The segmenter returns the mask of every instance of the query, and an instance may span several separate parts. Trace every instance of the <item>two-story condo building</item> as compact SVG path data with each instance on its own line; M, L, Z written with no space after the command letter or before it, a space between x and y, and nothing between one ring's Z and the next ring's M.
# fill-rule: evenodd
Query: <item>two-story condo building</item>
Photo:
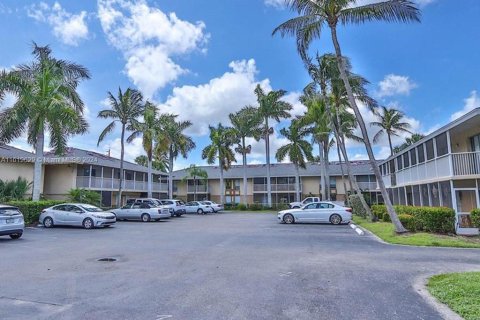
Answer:
M443 206L455 209L458 214L468 214L471 210L480 206L479 190L480 186L480 108L477 108L435 131L416 143L380 163L380 170L391 199L394 204L422 206Z

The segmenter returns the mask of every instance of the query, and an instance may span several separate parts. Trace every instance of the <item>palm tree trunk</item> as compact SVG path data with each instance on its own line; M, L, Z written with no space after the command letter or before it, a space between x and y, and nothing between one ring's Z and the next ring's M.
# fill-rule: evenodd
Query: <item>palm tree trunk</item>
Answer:
M124 176L124 172L123 167L124 169L124 144L125 128L125 124L122 124L121 141L121 149L120 170L119 189L118 193L117 206L120 208L122 205L122 195Z
M174 158L173 153L172 146L170 146L169 151L169 178L168 176L169 182L169 188L168 186L169 194L169 199L173 199L173 166Z
M266 130L265 135L266 135L265 139L266 145L266 158L267 178L267 203L269 208L272 208L272 197L271 188L270 167L270 154L269 133L269 125L268 118L266 118Z
M393 154L393 148L391 139L391 135L387 132L387 133L389 144L390 149L391 153L391 157Z
M328 138L324 147L324 163L326 191L327 197L326 199L329 201L331 200L331 189L330 184L329 165L329 159L328 150L329 152Z
M151 155L149 155L148 160L147 172L148 176L147 187L148 198L152 198L152 179L153 181L152 172L152 159Z
M299 169L298 165L295 164L296 176L295 186L296 196L296 201L299 202L301 201L300 188L300 183L299 179L300 179Z
M375 175L380 188L380 190L384 199L387 211L395 227L395 231L398 233L402 233L407 232L400 221L394 209L388 194L383 180L380 173L372 148L368 135L364 120L357 106L354 95L347 76L342 54L338 40L335 26L330 26L332 39L335 49L339 71L347 92L349 103L355 114L359 126L361 130L365 145L372 169Z
M320 186L321 184L321 200L325 201L326 199L326 172L324 164L325 162L324 158L323 151L322 143L318 142L319 148L319 154L321 177Z
M34 169L33 182L33 186L32 201L40 201L40 192L42 181L42 171L44 156L43 152L44 144L44 133L42 128L38 134L37 133L37 138L35 148L35 158Z
M223 161L220 160L219 162L220 172L220 204L224 204L225 193L224 182L224 174L223 165Z
M338 159L341 171L341 174L342 184L344 188L345 193L347 196L347 188L345 180L345 175L342 163L341 153L340 148L340 141L338 135L335 130L335 138L337 142L337 151ZM349 203L348 198L349 197L346 197L346 201L347 205Z
M194 179L193 178L194 182L194 201L196 201L197 185L196 180L196 176L193 177ZM188 190L188 185L187 188Z
M248 203L247 194L248 190L247 181L247 161L245 141L245 137L242 137L242 146L243 166L243 191L244 203L247 207Z

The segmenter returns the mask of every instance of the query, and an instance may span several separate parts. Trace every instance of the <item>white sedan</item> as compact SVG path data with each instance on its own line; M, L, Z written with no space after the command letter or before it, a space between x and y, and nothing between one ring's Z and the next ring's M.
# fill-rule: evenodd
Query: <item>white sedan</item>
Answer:
M110 211L116 216L117 220L140 220L144 222L148 222L152 220L157 221L161 219L166 219L171 217L170 208L162 206L157 207L152 204L145 202L136 202L125 205L121 208L112 210Z
M201 214L212 213L214 212L213 208L202 201L191 201L185 204L186 212L187 213L194 213Z
M115 215L109 212L105 212L99 208L88 204L70 203L66 203L47 208L42 211L38 220L44 225L45 228L50 228L56 225L77 226L82 226L86 229L91 229L97 227L108 227L116 223L116 219Z
M224 206L215 202L211 201L207 200L209 201L202 201L203 203L212 207L214 213L219 212L224 210Z
M297 223L330 223L336 225L350 222L352 218L352 209L335 204L331 202L315 202L307 204L300 208L284 210L278 213L278 217L279 221L288 224Z

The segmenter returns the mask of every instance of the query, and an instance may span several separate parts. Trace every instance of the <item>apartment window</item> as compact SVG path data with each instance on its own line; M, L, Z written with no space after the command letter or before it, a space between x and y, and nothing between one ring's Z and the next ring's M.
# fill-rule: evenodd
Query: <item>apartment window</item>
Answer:
M262 184L260 185L266 184L266 178L255 178L253 180L255 185L256 184Z
M431 139L425 143L426 150L427 156L427 160L429 160L434 159L435 155L434 150L434 146L433 139Z
M376 177L375 175L371 175L369 176L370 182L376 183L377 182Z
M397 163L397 167L399 171L403 169L402 156L400 156L396 158Z
M421 196L422 206L430 206L429 195L428 190L428 186L425 184L424 184L420 186Z
M444 133L442 134L441 134L435 138L436 142L437 156L438 157L442 156L448 153L448 146L447 135L448 134Z
M418 155L418 163L420 164L425 162L424 145L425 144L422 144L417 147Z
M392 174L396 172L395 167L395 163L393 159L392 160L391 159L389 163L390 165L390 173L392 173Z
M421 206L420 193L420 187L418 185L414 185L412 188L413 198L413 205L417 206Z
M288 179L288 183L291 184L295 184L295 179L297 178L293 177L289 177ZM300 181L302 180L300 179L299 179Z
M438 183L432 183L430 184L429 185L429 189L431 202L431 206L435 207L439 207L440 205L440 194L439 190Z
M406 168L410 166L409 156L409 152L405 152L403 155L403 157L404 167Z
M410 155L411 165L413 166L417 164L417 160L415 148L409 151Z
M125 180L133 180L133 173L129 171L125 171Z
M444 181L439 183L441 198L442 202L442 206L445 207L453 208L452 200L452 196L451 189L450 181Z
M369 176L367 175L359 175L355 176L357 182L369 182Z

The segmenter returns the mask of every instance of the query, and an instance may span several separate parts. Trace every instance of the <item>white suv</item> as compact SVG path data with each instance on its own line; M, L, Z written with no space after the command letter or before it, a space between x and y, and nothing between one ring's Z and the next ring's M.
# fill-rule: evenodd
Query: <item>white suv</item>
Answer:
M8 235L13 239L18 239L22 236L24 229L24 218L22 214L17 207L6 205L0 205L0 236Z
M170 210L172 218L174 216L180 217L181 215L186 213L186 207L184 202L180 200L170 199L161 199L163 200L159 200L163 206L168 207Z

